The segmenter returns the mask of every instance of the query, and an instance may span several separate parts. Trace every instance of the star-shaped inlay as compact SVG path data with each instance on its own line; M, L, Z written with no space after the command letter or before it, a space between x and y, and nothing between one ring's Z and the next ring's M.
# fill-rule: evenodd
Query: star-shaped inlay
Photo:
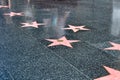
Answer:
M45 23L37 23L36 21L29 23L20 23L24 25L21 27L31 27L38 28L39 25L45 25Z
M48 48L50 46L54 46L61 45L66 46L72 48L73 48L71 44L69 43L78 42L81 40L66 40L68 39L64 36L58 39L46 39L47 41L54 42L49 45L48 44Z
M68 24L69 28L63 28L61 29L68 30L73 30L73 32L78 32L80 30L91 30L84 27L86 26L77 26L69 25Z
M113 46L111 47L103 49L106 50L119 50L120 52L120 44L119 44L112 42L108 42Z
M17 16L23 16L23 13L22 12L18 13L14 12L9 12L11 13L4 13L4 15L9 15L10 17Z
M9 8L9 6L1 5L0 4L0 8Z
M93 80L120 80L120 71L114 69L104 66L104 67L109 73L109 75L99 78Z

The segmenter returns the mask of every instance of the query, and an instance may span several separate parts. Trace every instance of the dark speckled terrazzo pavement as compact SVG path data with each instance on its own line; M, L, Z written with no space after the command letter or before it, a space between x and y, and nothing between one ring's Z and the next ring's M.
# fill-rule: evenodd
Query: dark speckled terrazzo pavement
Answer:
M8 9L4 8L0 8L0 80L91 80L108 75L108 72L102 67L105 66L110 67L114 69L120 70L120 51L106 51L102 49L110 46L109 41L120 43L120 6L120 1L118 0L71 0L43 0L0 0L0 4L5 5L9 4L10 8ZM65 36L70 40L80 40L80 42L74 43L72 44L73 48L71 48L64 46L58 46L46 47L51 43L44 39L53 38L57 39L63 36ZM60 28L66 28L69 24L78 26L82 25L86 25L86 29L87 28L91 29L88 31L79 31L75 33L71 30L64 30ZM23 28L21 27L23 22L31 22L36 21L39 23L45 23L45 25L38 28L33 28L29 27ZM2 14L7 13L11 11L18 12L24 12L24 16L18 16L10 17Z

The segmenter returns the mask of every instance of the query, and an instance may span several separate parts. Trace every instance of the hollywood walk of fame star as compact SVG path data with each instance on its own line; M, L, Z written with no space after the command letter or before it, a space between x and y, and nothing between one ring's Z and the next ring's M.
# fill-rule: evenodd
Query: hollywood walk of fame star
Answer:
M20 23L24 25L20 27L31 27L38 28L39 25L45 25L45 23L38 23L35 21L34 21L30 23Z
M104 66L104 67L109 73L109 75L99 78L93 80L120 80L120 71L114 69Z
M119 44L112 42L108 42L113 46L111 47L103 49L106 50L119 50L120 52L120 44Z
M62 37L58 39L46 39L47 41L54 42L49 45L48 44L48 48L50 46L54 46L61 45L66 46L72 48L73 48L71 44L69 43L78 42L81 40L67 40L65 36Z
M17 16L24 16L22 12L18 13L14 12L9 12L11 13L4 13L4 15L9 15L10 17Z
M73 32L78 32L80 30L91 30L83 27L86 27L84 26L77 26L69 25L68 24L69 28L63 28L61 29L68 30L73 30Z
M1 5L0 4L0 8L9 8L9 6Z

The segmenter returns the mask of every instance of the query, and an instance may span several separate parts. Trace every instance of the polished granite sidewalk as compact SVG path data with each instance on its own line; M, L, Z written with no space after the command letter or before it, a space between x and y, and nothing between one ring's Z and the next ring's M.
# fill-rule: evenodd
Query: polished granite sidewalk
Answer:
M0 80L92 80L103 77L109 75L108 71L102 66L105 66L120 71L120 50L104 50L104 48L112 47L109 42L114 42L120 44L120 15L119 17L120 11L120 5L119 7L120 1L118 0L76 0L72 2L68 0L63 1L58 1L56 0L48 2L47 0L30 0L30 2L26 0L21 1L19 0L11 0L10 8L0 8ZM65 46L55 46L47 47L51 42L44 39L57 39L64 36L70 40L80 40L80 42L72 43L73 49ZM79 31L75 33L71 30L64 30L60 28L67 28L69 24L77 26L86 25L86 28L91 29L87 31ZM24 25L20 23L31 22L36 21L39 23L44 23L46 24L38 27L40 28L28 27L20 27ZM11 17L8 15L3 15L6 13L12 12L23 12L25 16L15 16ZM4 0L0 0L0 4L4 5L8 4ZM113 76L112 79L113 80L117 80ZM105 80L111 80L111 78L107 79ZM116 78L119 80L120 77Z

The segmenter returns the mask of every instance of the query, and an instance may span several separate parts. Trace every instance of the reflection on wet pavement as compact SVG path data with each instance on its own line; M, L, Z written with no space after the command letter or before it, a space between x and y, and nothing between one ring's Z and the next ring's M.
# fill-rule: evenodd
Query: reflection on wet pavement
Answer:
M119 74L120 70L120 47L116 45L117 50L104 50L107 48L112 47L113 49L114 45L112 43L120 44L120 24L119 26L120 18L120 0L21 0L23 1L17 0L0 0L0 80L91 80L95 79L97 80L104 79L104 77L107 77L106 80L110 79L115 80L117 74L113 74L109 75L107 69L115 69ZM52 45L49 48L48 45ZM118 75L117 79L120 79Z

